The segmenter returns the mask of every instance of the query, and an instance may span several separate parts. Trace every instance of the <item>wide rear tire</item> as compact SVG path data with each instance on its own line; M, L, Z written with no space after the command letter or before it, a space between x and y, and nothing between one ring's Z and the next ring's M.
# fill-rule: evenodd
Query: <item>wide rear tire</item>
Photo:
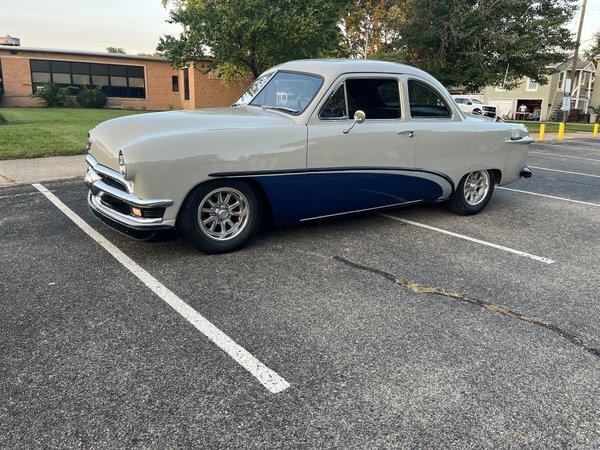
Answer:
M482 170L469 173L462 178L448 204L451 210L456 213L462 215L471 215L479 213L488 203L494 191L495 179L495 175L493 171Z

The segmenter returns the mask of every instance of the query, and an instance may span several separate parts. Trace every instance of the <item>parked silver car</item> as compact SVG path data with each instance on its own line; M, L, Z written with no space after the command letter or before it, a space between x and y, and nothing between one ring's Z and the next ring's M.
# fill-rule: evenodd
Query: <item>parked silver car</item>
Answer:
M386 62L358 60L306 60L289 62L270 69L260 76L232 107L226 108L144 114L106 121L90 131L88 165L85 181L90 190L88 202L95 215L118 230L143 238L159 229L176 227L189 244L210 254L238 249L255 233L264 217L269 217L275 225L285 225L365 211L428 202L447 201L451 209L460 214L476 214L487 205L496 184L506 184L531 174L526 165L528 143L533 142L524 126L465 117L443 86L429 74L410 66Z

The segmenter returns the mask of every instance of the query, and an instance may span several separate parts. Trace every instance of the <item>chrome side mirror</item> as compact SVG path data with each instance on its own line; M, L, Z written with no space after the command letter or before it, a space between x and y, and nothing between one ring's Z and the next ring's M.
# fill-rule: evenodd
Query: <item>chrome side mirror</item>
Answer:
M347 129L343 131L344 134L348 134L357 123L361 123L365 121L366 117L366 114L361 110L357 110L354 114L354 121L351 126Z

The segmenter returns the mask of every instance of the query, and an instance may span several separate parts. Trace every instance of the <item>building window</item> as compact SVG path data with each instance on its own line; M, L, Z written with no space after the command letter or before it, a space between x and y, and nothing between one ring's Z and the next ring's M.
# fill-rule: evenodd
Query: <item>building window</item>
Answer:
M173 75L172 78L172 91L175 92L179 92L179 78L177 75Z
M526 91L537 91L538 87L538 83L531 79L527 78L526 85Z
M184 100L190 100L190 96L189 77L189 68L184 68L183 71L184 92Z
M33 93L45 84L50 82L66 86L78 87L84 85L90 87L100 87L105 94L110 97L137 98L146 98L144 67L134 66L63 61L36 60L32 59L30 64Z
M562 91L564 87L565 73L566 72L560 72L559 77L558 86L558 90L561 91Z

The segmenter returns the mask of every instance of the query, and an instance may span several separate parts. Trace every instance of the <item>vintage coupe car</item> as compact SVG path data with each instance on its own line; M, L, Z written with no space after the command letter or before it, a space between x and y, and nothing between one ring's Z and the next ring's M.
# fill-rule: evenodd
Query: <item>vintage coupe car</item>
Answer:
M533 142L524 126L465 116L442 85L429 74L410 66L387 62L358 60L301 60L278 65L262 74L232 107L144 114L105 121L89 132L86 183L89 188L88 204L96 216L116 229L139 238L166 228L177 228L188 243L205 252L216 253L234 250L244 244L255 232L266 216L276 225L286 225L357 212L428 202L447 201L451 209L462 215L476 214L487 204L497 183L503 185L531 175L526 165L528 144Z

